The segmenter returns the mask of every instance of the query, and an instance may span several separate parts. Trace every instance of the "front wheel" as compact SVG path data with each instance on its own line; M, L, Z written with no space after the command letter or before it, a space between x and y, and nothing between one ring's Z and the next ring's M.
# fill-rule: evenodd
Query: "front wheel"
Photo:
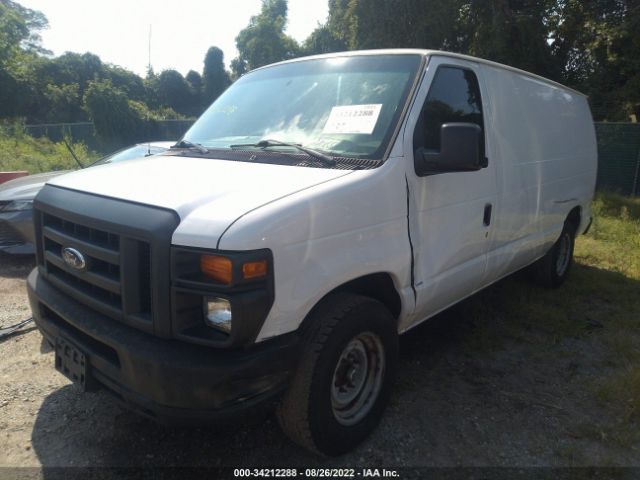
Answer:
M337 455L348 452L368 436L378 423L388 401L395 373L398 350L398 337L394 318L383 304L370 298L351 294L335 294L326 298L310 317L304 349L298 369L277 411L280 425L286 434L297 443L313 451L327 455Z
M575 243L576 226L570 222L566 222L559 238L547 254L539 260L533 265L536 281L541 285L548 288L557 288L564 282L570 270L573 260L574 245Z

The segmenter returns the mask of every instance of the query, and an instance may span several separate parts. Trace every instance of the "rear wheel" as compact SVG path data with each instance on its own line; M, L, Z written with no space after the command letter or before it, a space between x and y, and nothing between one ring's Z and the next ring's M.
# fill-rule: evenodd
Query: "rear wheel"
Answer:
M559 238L546 255L539 260L533 265L534 273L537 283L548 288L557 288L564 282L569 272L573 262L573 255L577 226L573 223L568 221L566 222Z
M310 450L327 455L339 455L352 449L369 435L378 423L388 401L395 372L398 349L398 342L395 320L383 304L370 298L351 294L334 294L327 298L310 317L303 354L297 371L277 411L280 425L286 434L294 441Z

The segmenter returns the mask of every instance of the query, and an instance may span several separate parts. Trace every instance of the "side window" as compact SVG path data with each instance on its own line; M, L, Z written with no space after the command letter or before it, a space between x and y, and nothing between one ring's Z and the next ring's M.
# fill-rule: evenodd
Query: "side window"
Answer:
M430 150L440 151L440 127L446 123L462 122L478 124L484 133L483 123L482 104L478 80L474 72L467 69L447 66L438 68L429 91L414 132L414 150L421 147ZM484 155L484 140L481 146L483 157Z

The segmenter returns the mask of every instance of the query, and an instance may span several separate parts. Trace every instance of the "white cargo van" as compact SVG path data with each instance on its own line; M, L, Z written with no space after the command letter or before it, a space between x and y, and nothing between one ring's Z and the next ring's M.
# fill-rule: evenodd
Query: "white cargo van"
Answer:
M38 265L27 280L31 306L40 331L55 348L56 368L86 388L103 388L142 414L164 421L203 421L275 404L282 428L293 440L314 451L332 455L350 450L370 433L383 413L395 374L399 334L509 274L532 264L542 284L559 287L570 269L575 236L589 228L597 164L595 133L586 97L579 93L531 74L480 59L437 51L386 50L333 54L293 60L258 69L240 78L206 111L178 144L162 156L84 170L51 180L34 201Z

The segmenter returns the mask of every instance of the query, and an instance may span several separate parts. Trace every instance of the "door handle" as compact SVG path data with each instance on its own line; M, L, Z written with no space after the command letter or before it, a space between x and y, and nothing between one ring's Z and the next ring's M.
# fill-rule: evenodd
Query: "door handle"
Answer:
M489 226L491 222L492 206L492 204L488 203L490 204L486 204L484 208L483 223L485 226Z

